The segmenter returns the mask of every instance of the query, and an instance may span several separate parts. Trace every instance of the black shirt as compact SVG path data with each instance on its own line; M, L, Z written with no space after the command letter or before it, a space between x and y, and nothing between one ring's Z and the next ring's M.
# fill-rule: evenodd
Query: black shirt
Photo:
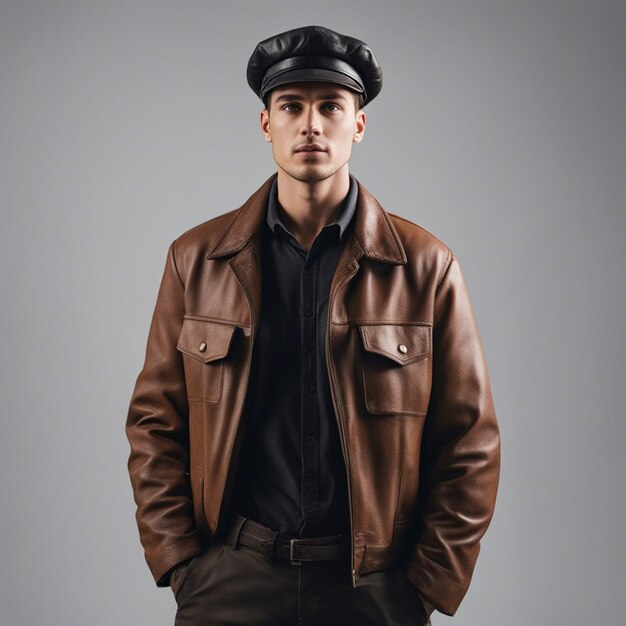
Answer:
M350 174L350 187L337 221L322 228L307 253L281 222L278 213L277 178L271 187L261 241L262 295L259 325L253 350L252 367L244 412L246 426L234 494L235 510L242 515L282 533L296 537L308 537L350 532L349 506L345 467L336 417L332 401L325 356L325 342L330 284L349 231L354 225L358 188L356 180Z

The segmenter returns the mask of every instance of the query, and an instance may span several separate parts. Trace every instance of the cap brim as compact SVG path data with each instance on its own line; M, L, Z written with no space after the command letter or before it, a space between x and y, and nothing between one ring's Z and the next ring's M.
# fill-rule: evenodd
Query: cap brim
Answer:
M335 83L351 89L359 93L364 93L364 90L359 83L343 73L327 69L317 68L299 68L284 72L269 80L265 86L261 95L262 98L271 90L281 85L298 82L326 82Z

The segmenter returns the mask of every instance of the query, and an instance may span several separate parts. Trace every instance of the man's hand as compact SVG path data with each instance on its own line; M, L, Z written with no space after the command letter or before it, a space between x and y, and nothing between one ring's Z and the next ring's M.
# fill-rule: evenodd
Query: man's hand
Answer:
M429 601L415 588L415 592L419 600L423 610L423 617L425 624L429 620L430 616L436 607Z
M401 569L401 575L405 582L410 599L418 611L420 622L424 624L428 623L430 616L435 609L435 605L433 604L421 594L415 585L410 580L405 569Z
M181 587L186 577L188 568L191 561L193 557L181 562L172 568L170 575L170 585L174 594L176 600L178 600L178 594Z

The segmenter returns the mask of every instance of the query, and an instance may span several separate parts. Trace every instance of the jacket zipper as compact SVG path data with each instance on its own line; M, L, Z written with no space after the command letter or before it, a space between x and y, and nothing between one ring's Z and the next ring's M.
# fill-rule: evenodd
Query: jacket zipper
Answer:
M350 550L351 574L353 588L356 588L356 579L357 579L354 562L354 536L351 485L348 454L342 420L340 417L335 392L336 379L332 367L332 361L329 356L330 338L330 320L332 313L335 296L339 288L355 274L351 274L339 285L335 289L331 296L329 303L325 343L325 347L327 368L331 376L331 394L335 410L335 413L338 426L346 470L350 518L350 535L351 539ZM354 270L358 269L358 265L350 263L349 268Z

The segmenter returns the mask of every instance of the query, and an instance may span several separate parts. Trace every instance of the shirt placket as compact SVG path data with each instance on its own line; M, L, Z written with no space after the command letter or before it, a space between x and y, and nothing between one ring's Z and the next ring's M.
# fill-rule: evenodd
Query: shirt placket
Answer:
M316 363L317 314L318 304L317 292L319 264L319 255L313 257L309 254L302 269L301 278L301 392L301 422L302 492L303 524L301 532L305 530L308 535L315 534L320 522L319 463L319 409L316 399L317 386L316 375L317 370Z

